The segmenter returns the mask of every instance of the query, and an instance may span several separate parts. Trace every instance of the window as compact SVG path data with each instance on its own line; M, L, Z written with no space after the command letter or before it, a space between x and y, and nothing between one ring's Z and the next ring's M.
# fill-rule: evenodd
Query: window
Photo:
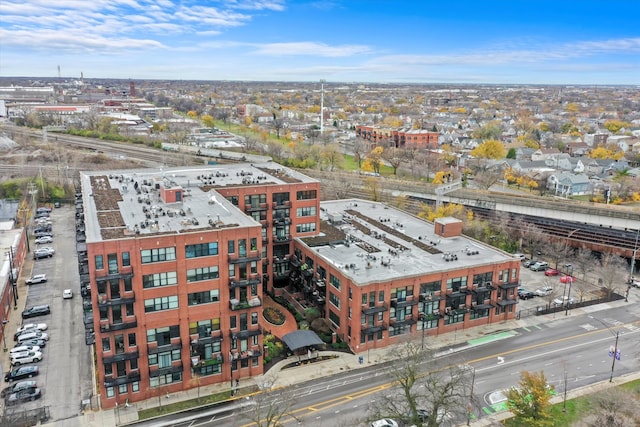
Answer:
M121 254L122 262L122 266L125 267L130 266L130 253L128 252L122 252Z
M341 325L340 324L340 317L335 313L331 310L329 312L329 317L332 322L337 326Z
M399 301L405 301L407 297L413 296L413 286L406 286L408 287L403 287L395 288L391 290L391 298L392 300L396 299Z
M132 387L132 392L138 392L140 388L140 382L138 381L136 381L131 383Z
M147 330L147 342L156 342L158 346L169 344L171 339L180 337L180 330L178 325L174 325L172 326L164 327L155 329L151 329Z
M125 277L127 278L123 278L124 286L124 291L127 292L131 292L132 290L132 281L131 277Z
M281 205L283 205L290 200L290 194L287 192L283 193L273 193L272 196L272 201L276 206Z
M188 294L188 305L190 306L195 305L215 302L219 302L219 290L215 289L217 290L212 290L200 292L192 293Z
M466 287L467 285L467 278L466 276L464 277L453 278L447 279L447 289L452 289L455 293L459 291L461 287Z
M313 223L309 223L297 224L296 227L296 232L300 233L303 232L312 232L316 231L316 224L314 221Z
M149 381L150 387L158 387L164 385L182 381L182 372L174 372L176 373L171 373L155 376L150 377Z
M156 273L158 274L143 275L143 288L150 288L166 286L175 285L177 284L177 273L175 272Z
M128 336L128 346L132 347L136 346L136 334L134 333L129 333Z
M95 261L95 266L96 270L103 270L104 268L104 263L103 256L101 255L97 255L94 257Z
M208 256L213 256L218 255L218 242L210 242L208 243L197 244L191 245L186 245L185 247L186 255L185 253L186 258L192 258Z
M114 387L106 387L106 391L107 397L114 397L115 395L115 391Z
M208 319L189 323L189 334L192 335L198 334L200 338L210 337L212 332L220 329L220 318L214 319Z
M110 351L111 349L110 340L108 337L102 339L102 345L103 351Z
M250 241L250 250L253 251L257 251L257 238L251 238Z
M262 204L266 203L266 194L259 194L255 195L245 195L245 207L251 206L252 207L259 207L260 204Z
M178 308L178 296L169 296L167 297L162 297L158 298L148 299L144 301L145 307L145 313L165 310Z
M239 204L239 200L238 196L229 196L225 198L235 206L238 206Z
M206 267L191 269L187 269L187 282L193 282L207 280L215 279L219 278L219 271L218 266L209 266L211 267Z
M239 257L246 257L247 255L246 243L246 239L239 239L238 242L238 253Z
M251 324L253 325L257 325L258 323L258 314L256 312L252 312L251 315Z
M310 206L312 207L305 207L297 208L296 211L296 215L297 217L301 217L316 216L317 211L315 206Z
M332 286L339 290L341 289L341 283L339 279L331 274L330 275L330 282ZM375 296L374 299L375 301Z
M384 302L385 301L384 296L384 291L379 291L379 297L378 301L380 302Z
M118 272L118 265L117 254L108 254L108 273L111 274L117 274Z
M250 273L253 274L257 274L258 270L257 269L257 261L251 261L250 264Z
M297 191L296 196L297 200L305 200L316 199L317 197L317 191L315 190L306 190L304 191Z
M176 259L176 252L174 246L169 248L160 248L145 250L141 250L141 260L142 264L150 263L167 261L171 261Z
M235 242L234 240L230 240L229 242L228 240L228 254L234 254L235 252Z
M122 384L118 386L118 392L119 394L123 394L127 393L127 384Z
M339 309L340 307L341 302L338 296L333 293L334 292L329 292L329 297L330 301L333 305Z

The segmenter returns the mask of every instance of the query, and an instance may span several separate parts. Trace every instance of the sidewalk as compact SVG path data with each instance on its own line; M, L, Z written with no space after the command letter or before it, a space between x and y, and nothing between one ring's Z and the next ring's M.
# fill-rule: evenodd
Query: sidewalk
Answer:
M330 351L320 352L324 356L336 356L335 358L286 369L286 374L280 374L284 367L299 360L294 356L279 362L263 375L243 380L251 385L267 382L275 387L286 386L359 369L384 361L390 349L386 348L373 350L357 355L347 353ZM80 425L92 427L115 426L137 421L137 411L156 407L160 405L197 398L199 393L203 396L229 390L229 384L225 383L206 386L170 395L157 397L141 402L137 402L129 407L86 413L82 416ZM532 316L518 320L497 323L464 330L429 338L428 346L437 352L457 351L474 345L490 335L513 329L533 326L541 323L560 322L567 317L550 315ZM617 376L614 384L604 381L567 392L567 399L594 393L607 388L640 378L640 372L624 376ZM501 412L475 421L470 424L478 427L496 425L496 423L511 416L509 412ZM576 316L599 310L593 306L587 309L576 309L570 312ZM630 304L621 300L606 305L598 309ZM562 402L563 396L554 396L552 403ZM361 355L365 359L362 365L359 359Z

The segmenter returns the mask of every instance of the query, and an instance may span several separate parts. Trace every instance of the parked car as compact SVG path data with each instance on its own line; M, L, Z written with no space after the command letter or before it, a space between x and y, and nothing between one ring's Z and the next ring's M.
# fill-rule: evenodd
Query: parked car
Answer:
M43 249L37 249L33 252L33 256L35 260L45 258L50 258L52 257L54 253L50 252L49 250Z
M40 368L34 365L35 366L21 366L18 368L14 368L5 374L4 375L4 379L6 382L13 381L21 380L25 378L31 378L37 376L40 372Z
M547 268L544 273L547 276L556 276L560 274L560 273L557 269L551 268Z
M560 278L560 282L563 283L572 283L575 281L575 277L569 275L565 275L561 277Z
M532 259L526 259L523 264L524 267L527 268L532 267L530 266L538 262L539 261Z
M391 419L386 418L384 419L376 420L369 425L372 427L398 427L398 423L395 421Z
M518 294L519 298L525 300L535 297L536 295L535 293L529 290L523 288L519 288L518 290Z
M38 400L41 396L41 388L29 388L12 394L7 398L6 403L7 406L11 406L22 402L29 401Z
M14 355L15 354L17 354L25 352L37 351L41 351L40 347L38 346L29 346L19 345L21 346L17 346L10 350L9 355L10 353L10 357Z
M41 244L52 243L53 241L53 240L52 236L48 235L44 235L46 236L42 236L35 239L35 243L37 244Z
M20 345L23 346L37 346L43 349L46 345L47 344L46 340L39 338L35 338L33 339L27 339L21 342Z
M553 292L553 288L549 286L542 286L534 291L534 292L536 296L545 296L549 295Z
M0 398L4 398L13 393L29 388L33 388L37 387L36 381L30 380L20 381L15 383L10 386L3 389L0 393ZM15 371L22 370L28 370L27 368L37 368L37 366L30 366L28 367L24 367L16 368Z
M546 270L549 266L547 262L541 261L539 261L529 267L531 271L542 271Z
M41 206L36 209L36 213L49 213L53 210L50 208L45 206Z
M46 341L50 338L49 337L47 333L39 331L27 331L17 336L17 341L20 345L24 345L25 341L30 341L34 339L40 339Z
M46 274L38 274L31 277L24 282L28 285L29 285L47 282L47 278Z
M73 293L71 289L66 289L64 290L63 291L63 299L69 299L73 298Z
M42 352L38 351L29 352L21 353L13 355L10 359L10 363L12 366L16 366L38 362L42 360Z
M50 314L50 306L48 305L37 305L35 306L29 307L25 309L22 313L22 317L23 319L41 316L43 315Z
M564 297L560 297L553 300L554 305L558 306L560 305L564 306L573 304L574 303L574 299L573 297L563 296Z
M53 236L50 230L49 231L45 231L39 230L41 231L35 231L34 233L35 237L39 238L40 237L44 237L48 236L49 237L53 237Z
M15 334L14 335L14 341L17 340L17 337L28 331L43 331L48 329L48 325L45 323L26 323L17 329Z

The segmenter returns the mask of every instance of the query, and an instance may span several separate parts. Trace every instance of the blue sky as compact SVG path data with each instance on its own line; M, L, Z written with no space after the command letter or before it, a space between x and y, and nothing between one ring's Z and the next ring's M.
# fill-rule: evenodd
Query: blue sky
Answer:
M55 77L59 65L63 77L109 78L196 80L319 81L342 82L557 84L640 84L640 0L578 1L483 0L451 1L417 0L308 0L1 0L0 5L0 76Z

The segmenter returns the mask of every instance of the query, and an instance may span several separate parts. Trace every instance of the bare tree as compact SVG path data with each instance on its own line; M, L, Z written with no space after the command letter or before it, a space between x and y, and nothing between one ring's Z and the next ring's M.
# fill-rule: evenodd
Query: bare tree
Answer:
M289 417L293 417L292 410L296 403L295 387L274 388L275 383L275 379L267 376L264 382L260 385L261 391L253 395L251 399L251 404L244 407L240 417L249 421L257 427L277 427L283 425L283 420Z
M602 286L603 290L609 298L617 290L617 286L619 285L618 281L622 276L618 273L625 270L627 266L626 261L617 255L610 253L604 253L601 258L599 267L597 270L599 284Z
M640 412L636 401L632 393L616 388L611 388L600 393L596 393L590 396L591 408L590 413L582 420L576 424L580 427L634 427L640 425Z
M580 247L573 255L572 262L576 276L580 272L584 281L586 278L586 274L591 271L594 265L595 260L591 250L585 247Z
M502 175L499 171L490 169L482 169L477 171L474 175L474 182L478 187L482 189L487 190L492 186L499 182Z
M402 421L407 425L434 427L439 426L444 419L455 418L460 418L467 415L467 406L459 403L470 401L473 373L468 366L463 364L455 365L448 358L446 367L438 366L429 350L425 350L418 344L409 342L397 346L386 356L391 362L390 374L394 379L397 386L384 398L376 401L369 411L370 416L374 419L388 417ZM424 363L430 360L434 363Z
M397 176L397 170L401 164L405 163L407 159L405 151L394 147L386 149L382 154L382 158L393 168L393 174Z
M360 138L356 138L353 143L351 150L353 154L354 160L358 161L358 167L361 168L362 166L362 162L368 152L368 144L364 140Z

